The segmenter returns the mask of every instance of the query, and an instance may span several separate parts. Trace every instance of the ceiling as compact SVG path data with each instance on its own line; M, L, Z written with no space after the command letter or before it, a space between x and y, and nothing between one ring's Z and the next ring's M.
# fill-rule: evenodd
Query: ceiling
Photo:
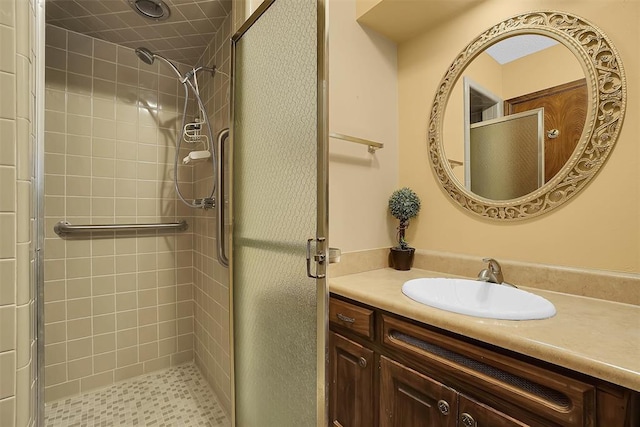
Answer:
M144 47L179 62L195 65L231 10L231 0L165 0L166 5L170 8L170 17L162 21L155 21L138 15L129 5L128 0L46 0L46 20L49 24L131 48Z
M487 0L368 0L356 2L356 17L357 21L398 43L405 41L423 32L428 28L432 28L447 20L480 4Z
M559 44L556 40L546 36L531 34L524 34L505 39L487 48L486 51L495 61L502 65L515 60L543 50L547 48Z

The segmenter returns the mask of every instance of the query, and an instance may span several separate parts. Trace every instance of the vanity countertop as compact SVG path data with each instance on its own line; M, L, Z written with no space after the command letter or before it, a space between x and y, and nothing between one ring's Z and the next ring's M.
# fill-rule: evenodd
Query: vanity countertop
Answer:
M414 301L402 294L401 289L404 282L411 279L423 277L454 277L446 274L417 269L402 271L386 268L328 279L330 292L427 324L558 365L635 390L640 392L640 306L625 304L530 288L521 288L546 298L556 306L557 313L554 317L542 320L514 321L479 318L454 313L430 307Z

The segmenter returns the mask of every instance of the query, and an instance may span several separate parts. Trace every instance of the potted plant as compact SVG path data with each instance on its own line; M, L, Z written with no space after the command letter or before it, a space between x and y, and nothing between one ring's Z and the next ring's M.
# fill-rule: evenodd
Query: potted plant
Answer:
M389 199L389 209L392 216L399 220L398 233L398 245L391 248L389 258L390 262L390 266L398 270L410 270L413 262L415 249L409 246L405 239L405 232L409 224L409 220L417 215L421 206L420 198L409 187L405 187L398 190L394 191Z

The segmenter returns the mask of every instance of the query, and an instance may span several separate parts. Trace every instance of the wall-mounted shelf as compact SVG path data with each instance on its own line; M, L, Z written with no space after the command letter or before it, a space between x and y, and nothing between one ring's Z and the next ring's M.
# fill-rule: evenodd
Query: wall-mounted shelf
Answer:
M384 147L384 144L377 142L360 138L350 136L337 133L329 133L329 137L333 138L347 141L360 144L367 145L369 153L375 153L376 150Z

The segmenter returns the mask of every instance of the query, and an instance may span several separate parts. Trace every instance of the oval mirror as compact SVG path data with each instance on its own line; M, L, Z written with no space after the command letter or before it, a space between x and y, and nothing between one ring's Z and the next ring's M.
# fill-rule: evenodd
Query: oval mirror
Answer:
M430 161L434 172L448 195L465 209L483 217L500 220L519 220L539 215L561 205L580 191L604 163L617 139L625 109L626 83L621 63L615 48L598 28L576 16L559 12L536 12L517 16L504 21L486 31L473 41L456 57L441 82L432 107L428 140Z

